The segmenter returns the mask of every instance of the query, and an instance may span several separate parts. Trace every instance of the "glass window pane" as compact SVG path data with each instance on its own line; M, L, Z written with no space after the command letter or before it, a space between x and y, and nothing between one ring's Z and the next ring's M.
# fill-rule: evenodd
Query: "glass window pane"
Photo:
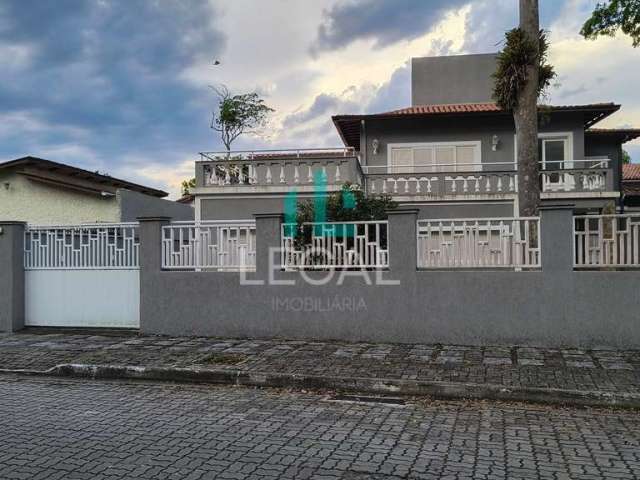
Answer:
M544 140L544 154L546 166L546 169L555 170L563 168L563 164L561 161L565 160L565 140Z

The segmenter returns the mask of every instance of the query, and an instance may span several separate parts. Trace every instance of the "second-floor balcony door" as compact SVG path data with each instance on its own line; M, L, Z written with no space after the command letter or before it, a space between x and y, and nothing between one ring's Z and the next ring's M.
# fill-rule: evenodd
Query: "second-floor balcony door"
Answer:
M564 190L570 186L566 183L574 181L568 175L564 175L561 171L567 168L572 168L569 152L569 139L566 137L544 137L539 139L539 156L541 163L542 170L546 173L542 175L542 185L543 191L555 191Z

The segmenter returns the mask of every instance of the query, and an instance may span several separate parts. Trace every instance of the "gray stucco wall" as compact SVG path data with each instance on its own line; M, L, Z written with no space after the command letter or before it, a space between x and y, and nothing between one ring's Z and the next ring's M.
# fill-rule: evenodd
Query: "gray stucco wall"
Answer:
M145 216L167 216L172 218L177 221L185 221L194 219L194 208L188 205L143 194L123 189L117 190L117 196L120 213L120 221L125 222L134 222L138 217Z
M378 155L374 155L371 148L367 148L366 165L387 166L387 148L389 143L417 143L467 141L481 141L481 159L483 163L514 162L515 156L515 130L513 119L507 115L475 115L467 117L439 116L427 118L395 118L366 120L366 136L364 141L368 147L375 138L379 141ZM584 139L584 130L582 116L571 113L556 113L543 116L539 129L540 133L571 133L573 137L573 159L584 159L585 154ZM497 135L500 143L496 151L492 150L492 135ZM498 170L505 167L497 166L485 166L484 170ZM510 164L506 168L513 168Z
M200 214L202 220L240 220L253 219L255 214L262 212L284 213L285 198L287 194L277 194L265 195L257 194L240 197L225 197L219 196L216 198L201 198ZM298 201L303 201L312 198L309 193L298 193Z
M622 165L621 159L622 147L616 140L610 137L595 135L585 135L585 156L607 156L611 161L609 164L613 171L613 186L619 191L621 191Z
M390 269L383 278L399 280L400 285L366 285L361 272L345 277L340 285L338 273L324 285L312 286L303 281L303 273L275 271L275 280L294 280L295 285L241 285L238 272L169 272L160 270L160 228L155 222L141 226L141 286L141 328L144 333L211 335L263 338L274 337L400 342L441 342L463 344L508 344L640 347L639 290L640 272L574 272L571 268L571 209L543 211L543 270L535 272L489 271L420 271L416 269L416 212L390 215ZM258 217L258 269L248 277L258 281L268 278L264 254L269 246L279 244L278 220ZM307 272L305 276L317 280L325 277L327 272Z
M415 208L418 212L418 219L468 218L497 217L514 217L514 205L513 201L496 202L461 202L446 203L406 202L399 204L399 208Z
M24 288L25 287L23 261L24 231L25 224L21 222L0 222L0 332L13 332L23 328L25 308Z
M411 91L413 105L486 102L491 102L492 83L491 76L496 71L496 53L484 54L412 58Z
M269 198L258 197L254 198L243 198L233 199L229 198L201 199L201 220L235 220L252 219L255 214L261 211L266 211L276 213L284 213L284 196ZM423 202L400 202L399 207L416 208L419 212L418 217L422 219L434 218L503 217L513 216L513 201L495 202L470 202L458 201L449 203ZM300 196L301 200L309 197Z

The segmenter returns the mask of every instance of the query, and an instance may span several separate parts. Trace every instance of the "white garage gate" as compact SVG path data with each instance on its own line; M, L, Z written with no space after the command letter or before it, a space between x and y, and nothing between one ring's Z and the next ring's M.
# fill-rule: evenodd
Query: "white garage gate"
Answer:
M24 265L25 269L25 326L133 328L139 328L139 240L137 223L120 223L116 224L103 224L55 226L28 226L25 232Z

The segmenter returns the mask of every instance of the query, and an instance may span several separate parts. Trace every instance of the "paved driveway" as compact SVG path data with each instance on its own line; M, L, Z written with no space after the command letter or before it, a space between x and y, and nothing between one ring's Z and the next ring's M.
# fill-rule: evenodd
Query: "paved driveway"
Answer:
M139 383L95 382L2 376L0 380L0 479L107 479L140 478L156 479L327 478L546 478L640 478L640 414L628 411L585 410L490 403L436 402L394 406L380 404L336 402L319 395L225 387Z

